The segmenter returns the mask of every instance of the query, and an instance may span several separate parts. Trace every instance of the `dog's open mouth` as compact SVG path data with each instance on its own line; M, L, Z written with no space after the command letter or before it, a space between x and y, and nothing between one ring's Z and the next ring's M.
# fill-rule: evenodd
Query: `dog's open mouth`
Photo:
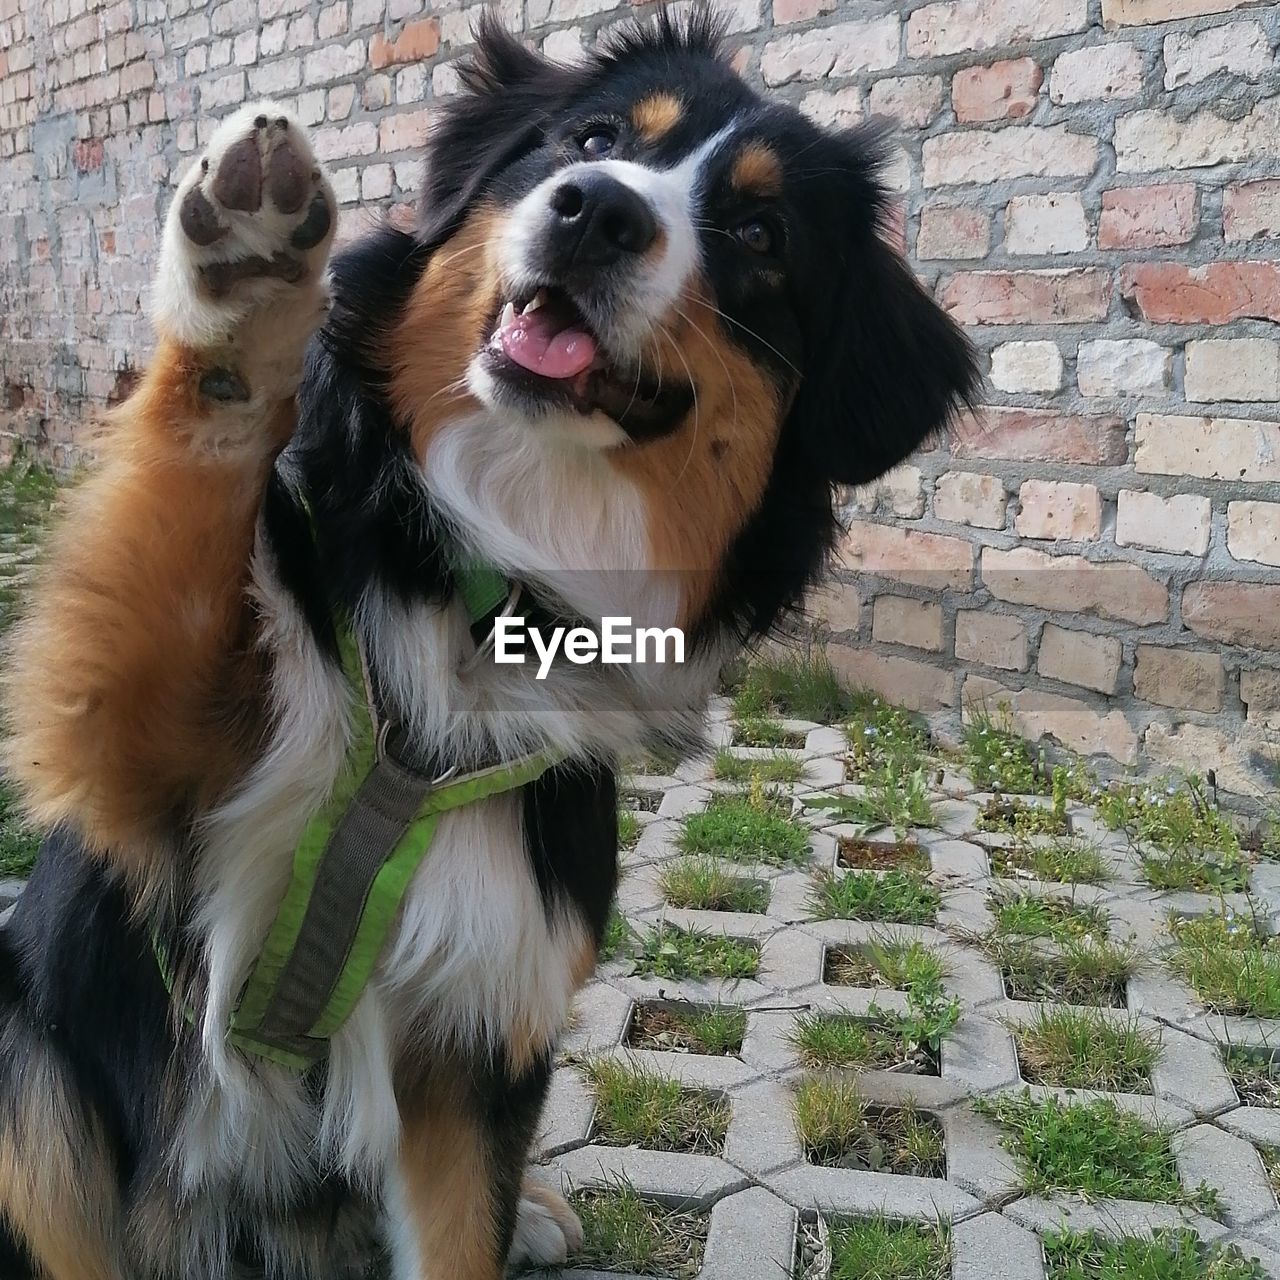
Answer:
M663 434L677 425L692 404L692 390L687 382L652 375L638 365L628 370L611 360L580 308L564 290L543 286L535 291L506 301L497 316L486 351L491 372L526 398L554 407L572 408L583 415L602 412L636 437Z

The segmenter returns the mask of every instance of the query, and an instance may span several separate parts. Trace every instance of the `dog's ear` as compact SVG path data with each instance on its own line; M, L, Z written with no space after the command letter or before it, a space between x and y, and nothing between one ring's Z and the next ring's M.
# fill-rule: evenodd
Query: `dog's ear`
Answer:
M474 50L457 68L462 92L445 99L433 124L427 146L423 191L419 208L420 238L432 244L451 234L494 173L541 142L544 122L554 117L556 104L570 92L575 79L571 69L542 57L506 30L492 10L485 10L476 25Z
M964 333L918 282L905 260L884 239L890 201L876 174L884 161L884 134L874 127L852 131L832 139L843 152L845 170L853 180L845 194L839 230L834 229L817 273L825 299L807 312L815 326L807 335L804 375L788 421L813 465L837 483L860 484L873 480L904 459L926 439L944 430L962 409L971 405L979 383L976 356Z

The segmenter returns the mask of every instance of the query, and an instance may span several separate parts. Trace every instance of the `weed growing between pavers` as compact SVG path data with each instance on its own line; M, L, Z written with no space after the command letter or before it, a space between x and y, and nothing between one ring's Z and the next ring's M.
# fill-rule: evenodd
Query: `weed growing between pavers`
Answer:
M1097 846L1076 838L1060 838L1045 844L1022 840L1010 847L994 847L987 849L993 875L1006 878L1029 878L1044 881L1096 885L1105 883L1110 877Z
M889 767L874 778L864 782L862 794L814 797L805 801L807 807L822 810L843 821L861 824L870 829L885 827L893 828L901 839L911 827L929 827L935 823L926 770L923 766L915 769Z
M912 774L924 766L929 739L927 729L907 712L884 702L873 695L858 695L857 708L846 724L845 731L850 750L847 760L852 780L859 783L873 782L890 772Z
M724 1005L699 1005L675 1002L637 1003L628 1027L626 1043L638 1049L716 1056L735 1055L741 1050L746 1028L746 1013L743 1009Z
M1119 1008L1125 1007L1127 982L1138 967L1138 954L1132 946L1101 940L1069 939L1051 951L1021 938L993 936L983 944L988 955L1001 971L1009 999Z
M827 950L824 963L824 982L833 985L885 988L914 993L920 1002L941 999L946 968L938 954L916 940L884 939L858 947L831 948Z
M706 1090L687 1089L679 1083L629 1063L599 1058L582 1067L597 1099L591 1140L608 1146L637 1146L652 1150L698 1154L719 1154L723 1149L731 1113L729 1100Z
M854 705L854 697L836 673L822 649L813 649L803 653L762 655L753 660L736 685L732 695L734 717L738 720L772 716L778 716L820 723L833 723L844 718Z
M725 747L716 752L713 764L713 775L716 779L736 783L745 783L757 778L767 784L794 784L802 778L804 767L804 759L784 752L779 752L765 758L749 758L740 756Z
M883 873L869 872L850 872L838 877L825 871L815 877L808 904L810 915L813 920L840 919L895 924L925 925L935 921L941 904L941 893L916 873L892 870Z
M584 1235L584 1247L570 1260L573 1268L614 1271L673 1280L694 1280L701 1269L709 1225L706 1215L667 1208L640 1197L630 1185L621 1181L607 1189L576 1192L569 1198L581 1221Z
M29 876L37 858L41 839L40 835L26 824L19 811L11 789L7 784L0 782L0 878L25 878Z
M1048 897L1017 891L1000 891L990 895L988 901L993 914L996 933L1033 938L1044 938L1061 942L1076 938L1108 936L1109 914L1099 906L1075 902L1061 897Z
M1190 1206L1214 1217L1219 1210L1216 1193L1206 1183L1189 1192L1180 1181L1169 1130L1152 1129L1108 1099L1088 1103L1060 1101L1056 1096L1038 1100L1027 1094L975 1101L975 1110L994 1119L1006 1131L1001 1143L1020 1161L1027 1190L1035 1194L1079 1193L1088 1197L1107 1197Z
M778 749L783 748L798 749L804 747L807 735L802 732L788 730L778 721L765 717L743 717L732 722L732 741L735 746Z
M662 801L662 794L658 792L630 790L622 793L619 803L627 809L651 813L656 813Z
M1235 1046L1225 1046L1223 1050L1224 1065L1235 1087L1242 1105L1269 1108L1280 1108L1280 1061L1268 1051Z
M1026 837L1042 835L1051 836L1066 836L1070 829L1063 798L1063 805L1050 807L1028 804L1015 798L994 797L986 802L977 819L977 829L985 832Z
M34 559L57 492L57 484L51 472L42 466L19 460L0 470L0 634L7 630L18 614L23 584Z
M635 960L635 974L673 979L700 978L742 979L754 977L759 967L759 946L753 942L662 923L639 940Z
M1160 1054L1159 1033L1142 1028L1135 1020L1119 1020L1094 1009L1063 1009L1039 1010L1030 1022L1011 1025L1022 1076L1029 1083L1056 1087L1146 1094L1151 1092L1151 1074Z
M1019 794L1049 794L1051 786L1051 770L1044 751L1033 754L1028 743L1009 727L1007 714L999 725L986 711L976 709L964 732L964 761L966 769L978 790Z
M880 1215L874 1218L834 1221L829 1224L828 1242L831 1258L829 1280L951 1280L951 1242L949 1226L896 1221Z
M896 1107L881 1107L868 1103L851 1080L842 1076L820 1076L800 1082L794 1101L796 1130L808 1161L819 1166L929 1177L945 1177L945 1146L942 1126L937 1119L908 1102Z
M914 841L887 841L841 838L838 842L838 859L843 866L856 869L888 870L893 869L915 871L923 874L929 872L931 865L928 854Z
M677 843L684 853L716 856L732 861L777 866L803 863L808 859L810 834L807 828L790 818L790 803L768 795L756 787L746 795L722 795L711 798L706 810L685 817Z
M1111 830L1123 830L1140 852L1144 875L1155 889L1228 892L1248 889L1249 861L1229 820L1211 802L1198 782L1188 778L1181 782L1166 779L1150 784L1112 784L1095 801L1100 818Z
M1115 1239L1092 1233L1049 1233L1045 1238L1046 1280L1265 1280L1265 1273L1235 1247L1203 1244L1194 1231L1156 1231L1151 1239L1130 1237Z
M627 809L620 809L618 813L618 839L619 847L623 849L629 849L637 843L641 831L639 822L634 812Z
M804 1064L815 1067L848 1069L857 1068L905 1071L914 1074L939 1075L941 1043L953 1031L961 1012L958 998L945 999L939 983L930 980L907 985L907 1011L886 1010L873 1001L864 1017L822 1012L797 1017L790 1040Z
M1219 913L1205 916L1171 921L1170 928L1176 946L1168 958L1169 966L1190 984L1200 1000L1214 1013L1262 1017L1280 1017L1280 938L1261 935L1251 917Z
M770 894L769 886L763 882L732 874L711 857L701 856L679 859L664 866L660 875L660 886L667 902L676 908L762 914L767 910Z
M599 952L598 961L602 963L619 958L629 952L634 935L628 923L615 907L611 911L606 924Z

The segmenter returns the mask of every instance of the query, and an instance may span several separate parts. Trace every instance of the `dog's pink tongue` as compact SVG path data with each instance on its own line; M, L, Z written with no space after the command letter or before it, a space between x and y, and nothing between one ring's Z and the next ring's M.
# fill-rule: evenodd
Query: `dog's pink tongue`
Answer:
M551 379L570 379L589 369L596 356L596 345L592 336L583 329L572 326L557 330L549 308L541 308L531 313L517 315L498 331L504 353L517 364L530 371Z

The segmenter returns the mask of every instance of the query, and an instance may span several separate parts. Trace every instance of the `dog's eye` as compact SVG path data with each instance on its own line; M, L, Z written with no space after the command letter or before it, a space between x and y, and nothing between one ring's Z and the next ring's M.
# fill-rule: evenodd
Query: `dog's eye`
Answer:
M615 131L607 127L601 126L593 126L579 138L579 146L584 155L591 159L603 158L612 152L617 142L617 136Z
M734 234L743 245L754 253L761 255L768 255L775 252L777 241L776 233L768 221L758 218L754 218L741 223L735 230Z

